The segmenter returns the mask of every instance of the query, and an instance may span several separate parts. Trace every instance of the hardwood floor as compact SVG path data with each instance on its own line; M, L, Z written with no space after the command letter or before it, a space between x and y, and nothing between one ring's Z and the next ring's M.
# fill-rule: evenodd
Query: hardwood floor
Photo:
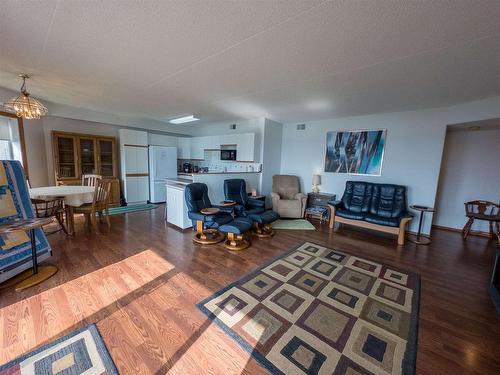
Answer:
M325 223L316 231L279 231L272 240L253 240L252 248L232 254L222 246L202 247L192 244L192 231L182 232L163 222L163 208L159 209L111 217L112 230L107 234L104 224L101 233L89 235L83 231L83 220L76 220L77 237L68 239L61 233L49 236L54 255L50 262L59 266L59 271L53 278L34 288L18 293L12 290L0 290L0 364L85 325L96 323L121 374L256 374L267 373L244 350L204 317L195 306L197 302L303 240L308 240L403 269L420 273L422 278L417 365L417 374L500 374L500 319L486 291L495 244L484 238L471 237L464 243L459 234L437 230L429 247L407 244L404 249L397 250L396 239L350 228L341 229L332 234Z

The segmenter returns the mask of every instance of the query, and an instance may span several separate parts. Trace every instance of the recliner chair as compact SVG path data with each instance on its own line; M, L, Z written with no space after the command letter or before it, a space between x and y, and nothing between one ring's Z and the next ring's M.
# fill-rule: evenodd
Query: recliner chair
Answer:
M212 205L208 196L208 190L207 185L200 183L193 183L186 186L185 191L185 199L188 210L188 217L192 220L194 229L196 227L196 233L192 241L199 244L214 244L224 240L224 235L218 231L219 227L232 221L233 219L232 214L222 207L214 206ZM220 212L212 214L202 214L201 210L208 208L218 208Z
M249 214L257 213L255 214L261 213L265 211L265 202L260 200L254 199L248 196L246 189L246 183L244 179L226 179L224 182L224 189L225 199L234 201L237 203L234 207L235 213L238 216L246 216Z
M273 210L277 212L281 217L288 218L303 218L307 202L307 196L303 193L300 192L300 185L298 176L288 175L275 175L273 178L272 194Z
M236 216L250 218L254 224L254 230L253 234L261 238L270 237L274 235L274 232L270 224L280 218L279 214L271 210L265 210L265 202L249 197L246 191L246 183L244 179L229 179L224 181L224 185L225 199L237 202L237 206L234 206Z

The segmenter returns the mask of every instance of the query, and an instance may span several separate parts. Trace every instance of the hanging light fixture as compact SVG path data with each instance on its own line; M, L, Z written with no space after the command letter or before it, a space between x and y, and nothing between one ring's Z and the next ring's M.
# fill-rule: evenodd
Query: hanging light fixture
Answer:
M26 79L30 79L30 76L26 74L20 74L19 77L23 78L23 83L20 90L21 91L21 95L6 102L3 105L6 110L13 112L15 112L17 116L26 119L38 119L48 113L48 109L40 102L34 98L27 92L26 85Z

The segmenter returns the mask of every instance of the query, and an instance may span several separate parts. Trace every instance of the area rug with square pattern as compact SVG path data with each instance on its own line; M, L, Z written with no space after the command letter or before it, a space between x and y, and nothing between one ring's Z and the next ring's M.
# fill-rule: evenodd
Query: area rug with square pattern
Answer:
M100 335L96 326L92 324L84 328L75 331L66 336L53 341L0 367L0 375L115 375L119 374Z
M395 269L385 265L312 243L305 242L200 302L197 307L245 349L263 366L273 374L415 374L420 283L418 274Z

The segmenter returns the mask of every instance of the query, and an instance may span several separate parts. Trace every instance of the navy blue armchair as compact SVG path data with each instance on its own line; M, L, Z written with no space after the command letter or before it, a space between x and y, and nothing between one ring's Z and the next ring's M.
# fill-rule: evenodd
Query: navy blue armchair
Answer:
M254 234L261 238L268 238L274 235L271 224L280 217L277 213L271 210L265 210L265 203L266 202L249 197L246 191L246 184L244 179L229 179L224 181L224 185L225 199L237 202L237 206L234 206L235 214L240 217L244 217L250 219L254 224Z
M248 196L246 189L246 183L244 179L228 179L224 181L224 189L225 199L234 201L237 203L234 209L236 216L241 216L246 217L250 214L257 214L265 212L265 202L260 200L254 199Z
M185 191L185 199L188 210L188 216L192 221L197 233L193 239L194 243L205 244L214 244L220 242L224 239L224 235L217 230L220 226L228 223L232 221L231 213L223 208L212 205L208 196L208 189L206 185L202 183L193 183L186 186ZM204 214L200 211L211 208L216 208L220 211L216 213L210 214Z

